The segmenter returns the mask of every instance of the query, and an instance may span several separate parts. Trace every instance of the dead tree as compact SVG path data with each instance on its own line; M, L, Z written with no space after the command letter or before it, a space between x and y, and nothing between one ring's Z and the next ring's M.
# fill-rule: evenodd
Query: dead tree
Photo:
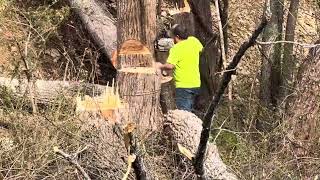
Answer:
M186 156L191 156L187 158L192 158L196 154L198 145L200 141L201 132L203 127L202 126L202 120L192 113L181 110L174 110L169 112L165 119L164 126L164 131L171 141L173 145L176 150L180 150L180 154L181 153ZM227 179L234 180L238 178L229 171L227 167L221 159L219 154L218 149L215 144L209 142L208 147L209 147L206 155L206 159L204 163L204 168L207 173L208 178L213 179ZM187 154L179 149L179 146L185 148L189 153Z
M156 0L143 0L139 1L131 0L117 0L118 19L117 30L117 66L118 71L117 78L117 82L120 96L126 105L125 110L122 115L122 123L133 123L136 125L139 138L148 136L149 133L161 128L161 123L159 96L160 98L160 76L157 75L154 66L154 60L153 56L154 46L154 42L156 34ZM150 178L144 167L142 156L136 148L133 148L131 152L137 156L133 163L133 167L137 178L142 180Z

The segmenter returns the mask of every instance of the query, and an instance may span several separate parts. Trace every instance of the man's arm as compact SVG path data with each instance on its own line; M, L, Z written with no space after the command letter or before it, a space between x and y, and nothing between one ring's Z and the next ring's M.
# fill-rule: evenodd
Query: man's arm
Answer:
M166 70L172 70L176 67L172 64L168 63L163 64L158 62L156 63L156 67L157 69Z

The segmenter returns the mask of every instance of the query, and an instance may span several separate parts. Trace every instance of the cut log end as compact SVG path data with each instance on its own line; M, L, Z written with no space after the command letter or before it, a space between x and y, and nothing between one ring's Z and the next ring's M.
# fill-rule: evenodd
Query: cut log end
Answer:
M125 41L121 46L119 55L122 56L120 55L137 54L142 54L151 55L151 53L149 49L139 41L137 40L130 39L130 40Z

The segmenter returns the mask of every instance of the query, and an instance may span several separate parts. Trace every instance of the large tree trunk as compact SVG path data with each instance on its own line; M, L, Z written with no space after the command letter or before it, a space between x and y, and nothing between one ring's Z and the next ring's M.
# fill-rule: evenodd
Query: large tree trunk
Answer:
M281 101L285 100L287 96L291 94L293 91L294 78L294 74L296 74L296 60L293 55L293 45L295 44L289 43L285 44L284 45L283 61L282 72L282 80ZM290 6L289 9L288 17L286 25L285 40L287 41L291 41L293 42L295 38L294 39L295 34L296 22L299 6L299 0L291 0Z
M175 149L179 150L178 146L181 145L185 148L190 151L192 155L196 154L200 139L202 128L202 121L195 115L189 112L184 111L180 110L175 110L173 111L169 111L168 115L165 120L165 127L164 131L165 133L173 143ZM218 148L213 143L209 143L209 147L206 154L205 163L205 170L209 179L225 179L234 180L238 178L235 175L229 172L227 167L221 159L219 155ZM191 164L188 165L192 166Z
M107 56L111 59L113 53L116 49L116 42L117 36L115 23L110 14L102 8L100 4L95 1L97 0L69 0L70 6L78 15L87 29L90 35L100 50Z
M277 102L280 85L281 61L281 44L272 44L268 45L264 45L262 49L263 57L262 65L261 69L260 90L260 99L262 104L267 107L271 108L277 106ZM265 29L262 37L264 42L274 41L278 41L282 39L283 12L283 0L270 0L270 7L267 7L269 0L266 0L266 8L270 8L272 15L271 20Z
M118 40L118 49L117 70L118 68L117 82L119 89L120 96L127 106L127 113L123 115L124 117L124 122L133 122L137 125L138 129L142 134L161 128L161 125L159 111L160 79L156 74L153 65L154 64L153 51L156 29L156 0L143 0L139 1L131 0L117 0L118 16L118 24L117 28Z

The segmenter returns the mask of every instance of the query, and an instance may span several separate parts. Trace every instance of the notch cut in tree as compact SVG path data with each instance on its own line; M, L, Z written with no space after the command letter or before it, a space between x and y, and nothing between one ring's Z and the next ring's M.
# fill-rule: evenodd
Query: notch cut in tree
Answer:
M263 17L262 21L257 28L253 33L249 40L250 41L245 42L241 45L239 49L226 69L221 80L219 84L218 91L211 102L206 112L203 123L203 127L199 144L196 156L194 160L194 165L195 171L199 178L204 180L207 179L204 167L205 155L207 150L208 142L211 130L211 125L214 118L215 113L220 101L223 94L231 79L232 74L234 74L235 70L246 50L255 44L256 40L268 23L269 17L268 13Z
M156 0L118 0L117 3L118 16L117 35L117 53L117 68L118 72L117 77L117 82L121 99L127 104L126 111L122 113L122 123L128 124L132 123L136 125L137 138L145 137L150 133L162 127L160 122L161 118L159 114L160 110L160 78L156 73L154 66L154 60L153 55L156 32ZM137 178L143 180L148 178L143 161L143 156L133 149L132 153L136 156L133 166ZM133 148L137 147L132 143L131 143Z
M137 126L137 131L141 134L155 130L161 127L159 112L160 104L159 98L161 82L160 78L156 73L154 66L154 60L153 56L154 46L154 42L156 34L156 0L143 0L139 1L131 0L117 0L118 16L118 20L117 33L118 41L117 68L118 72L117 77L117 81L120 97L127 106L127 110L123 114L123 119L124 123L134 122Z

